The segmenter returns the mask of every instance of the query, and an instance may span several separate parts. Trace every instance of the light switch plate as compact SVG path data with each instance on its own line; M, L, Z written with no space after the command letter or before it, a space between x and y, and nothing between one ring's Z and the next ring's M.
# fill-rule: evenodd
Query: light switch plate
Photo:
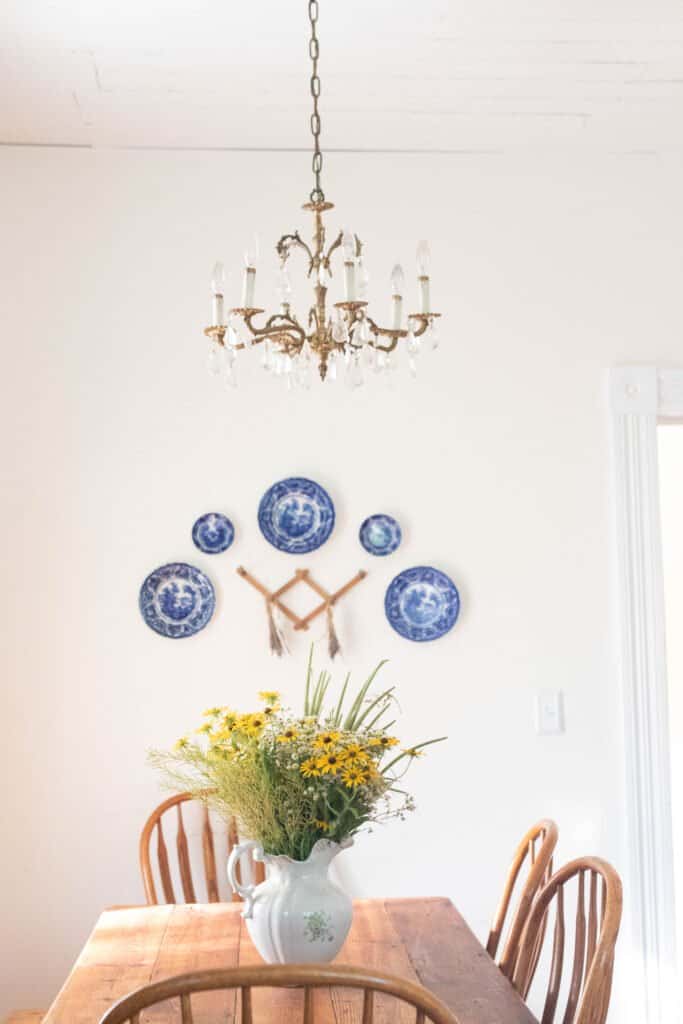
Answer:
M535 718L536 730L539 735L556 735L565 732L563 691L543 690L538 692L535 702Z

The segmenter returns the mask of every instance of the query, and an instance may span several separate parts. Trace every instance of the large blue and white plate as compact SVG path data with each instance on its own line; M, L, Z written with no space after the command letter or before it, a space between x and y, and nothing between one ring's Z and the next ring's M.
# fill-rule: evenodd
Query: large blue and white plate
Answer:
M383 556L391 554L399 547L402 537L400 525L393 517L385 514L376 514L365 519L360 528L359 537L362 546L371 554L377 556Z
M385 597L385 613L390 624L401 636L413 641L429 641L441 637L453 627L459 614L460 602L458 591L451 579L444 573L434 568L421 566L408 569L398 574L389 585Z
M192 539L198 549L207 554L214 554L223 552L232 544L234 537L234 528L232 523L223 513L207 513L198 518L195 522L192 531Z
M330 537L335 521L335 510L331 499L325 490L315 482L305 478L294 477L280 481L269 488L261 500L258 511L258 523L265 538L278 549L291 554L307 553L320 547Z
M215 594L213 586L208 577L198 569L186 563L171 563L160 567L148 575L140 588L139 603L141 613L147 625L161 635L172 638L183 638L193 635L205 627L213 615L215 604Z

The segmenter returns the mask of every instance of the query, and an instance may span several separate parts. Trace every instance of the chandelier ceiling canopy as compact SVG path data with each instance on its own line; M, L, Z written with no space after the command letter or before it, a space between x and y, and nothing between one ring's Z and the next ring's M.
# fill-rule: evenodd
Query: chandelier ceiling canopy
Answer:
M245 250L241 304L226 311L225 302L225 272L222 263L215 263L212 278L212 324L203 331L209 339L209 371L223 376L227 386L236 386L237 352L262 344L262 366L276 376L283 377L289 387L310 387L315 368L324 382L344 375L350 388L362 386L366 369L393 371L398 342L404 342L411 372L416 373L416 358L426 337L434 348L438 347L437 320L440 315L431 310L430 289L430 257L428 243L422 240L417 247L418 312L409 312L404 328L404 272L398 263L391 272L392 304L391 326L381 326L371 315L366 297L367 273L363 259L363 244L357 235L345 229L328 245L323 217L335 205L325 199L321 181L323 158L320 146L321 120L319 110L321 84L318 72L319 44L317 33L318 1L309 0L310 43L312 112L310 122L313 139L312 169L315 184L303 208L313 216L313 233L310 245L297 232L283 235L275 246L279 262L279 311L269 315L255 304L256 270L260 249L256 235ZM303 254L314 297L303 324L292 310L292 290L288 262L296 249ZM328 295L335 266L342 270L343 296L328 313Z

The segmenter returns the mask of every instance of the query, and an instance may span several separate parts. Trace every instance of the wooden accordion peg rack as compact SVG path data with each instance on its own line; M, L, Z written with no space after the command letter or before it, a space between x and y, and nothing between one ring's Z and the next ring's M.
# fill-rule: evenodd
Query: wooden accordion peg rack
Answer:
M240 576L264 596L268 604L275 606L282 612L293 625L296 631L307 630L311 622L317 617L330 609L344 596L368 575L365 571L361 570L350 580L335 592L330 594L316 581L312 578L308 569L297 569L292 577L278 589L272 592L263 584L248 572L244 567L240 566L236 571ZM323 600L312 611L302 618L294 613L282 600L283 595L300 583L305 583Z

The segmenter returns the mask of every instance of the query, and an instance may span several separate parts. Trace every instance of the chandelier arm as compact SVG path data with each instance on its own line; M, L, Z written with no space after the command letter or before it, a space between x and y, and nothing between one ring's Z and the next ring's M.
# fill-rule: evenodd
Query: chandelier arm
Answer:
M399 339L407 337L407 331L398 329L396 330L380 327L366 312L365 318L375 336L374 342L372 339L367 343L377 350L388 353L393 351L397 346ZM380 343L380 339L384 339L388 339L387 343Z
M343 231L340 230L339 234L329 248L326 255L324 257L324 265L332 277L332 272L330 263L330 259L334 251L342 245L343 237Z
M302 347L307 337L305 331L294 317L288 314L274 314L269 317L264 326L258 328L253 322L253 318L263 312L262 310L248 310L236 309L232 311L241 317L255 342L259 342L269 338L288 339L287 344L298 348Z
M395 350L397 346L399 338L394 336L388 344L380 344L376 338L374 342L370 342L368 343L378 351L389 353Z
M283 262L288 258L292 247L298 247L304 249L309 259L309 268L308 273L309 277L314 264L314 255L310 247L301 237L298 232L293 232L295 233L283 235L278 242L276 246L276 251L278 255Z
M421 337L429 327L433 319L440 316L442 314L434 313L423 314L421 313L411 313L408 317L408 323L418 321L418 326L413 329L413 337Z

